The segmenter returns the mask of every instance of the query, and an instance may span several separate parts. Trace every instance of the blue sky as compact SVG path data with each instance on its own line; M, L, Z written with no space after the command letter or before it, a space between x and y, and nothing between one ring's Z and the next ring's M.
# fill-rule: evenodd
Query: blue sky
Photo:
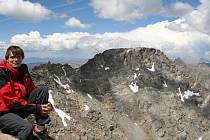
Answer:
M161 50L171 58L182 57L186 62L197 61L202 57L208 59L210 55L210 30L206 28L210 25L210 0L120 0L108 0L104 1L94 0L30 0L26 1L22 0L0 0L0 55L3 56L4 50L11 44L20 45L28 53L28 57L58 57L62 56L69 57L69 56L76 57L90 58L96 53L112 48L129 47L153 47Z
M27 33L31 31L36 30L43 34L51 34L57 32L77 32L79 31L93 33L116 32L123 32L131 30L141 26L143 26L163 20L172 20L177 17L170 17L162 15L158 15L145 17L139 20L117 22L111 19L100 18L94 13L94 9L91 6L89 0L31 0L30 3L38 3L57 14L63 15L64 13L67 17L62 18L46 20L39 22L30 22L30 18L26 20L21 20L11 16L0 14L0 24L5 26L0 26L1 30L0 39L4 40L8 42L14 34ZM92 28L83 29L77 28L70 28L65 26L65 22L69 17L74 17L78 19L82 22L84 22L92 25ZM182 0L182 2L186 2L192 5L197 6L200 2L197 0ZM176 0L165 0L161 2L167 6L173 3Z

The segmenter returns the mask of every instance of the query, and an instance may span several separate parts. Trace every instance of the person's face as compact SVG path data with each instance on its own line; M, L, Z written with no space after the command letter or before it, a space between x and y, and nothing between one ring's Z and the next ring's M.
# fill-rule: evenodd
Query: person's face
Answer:
M10 54L7 60L8 63L14 68L19 68L21 66L22 62L23 59L21 55L16 55L15 57L11 51Z

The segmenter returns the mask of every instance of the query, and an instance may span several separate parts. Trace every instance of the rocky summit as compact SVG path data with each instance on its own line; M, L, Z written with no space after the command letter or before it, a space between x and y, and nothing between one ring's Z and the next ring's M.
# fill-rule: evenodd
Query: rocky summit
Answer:
M193 65L185 64L181 59L171 60L161 51L153 48L124 48L122 49L112 49L96 55L85 64L77 68L72 68L70 65L54 64L49 63L34 67L32 71L32 78L37 85L49 85L50 99L54 106L54 111L51 115L52 121L48 127L51 136L57 140L151 140L210 140L210 120L210 68L202 64ZM33 122L33 115L29 119Z

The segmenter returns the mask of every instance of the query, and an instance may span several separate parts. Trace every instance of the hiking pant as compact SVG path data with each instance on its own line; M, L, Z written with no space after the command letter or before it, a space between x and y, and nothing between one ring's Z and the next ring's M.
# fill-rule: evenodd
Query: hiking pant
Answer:
M26 117L30 115L28 112L20 111L11 112L0 114L0 130L4 133L10 134L13 135L17 135L20 140L32 140L33 132L33 125L25 119ZM43 86L44 87L38 87L31 92L29 96L28 101L29 103L40 104L44 104L48 103L49 94L48 92L48 88ZM44 117L45 116L37 115L36 113L36 121L38 125L44 125L49 123L50 121L49 115Z

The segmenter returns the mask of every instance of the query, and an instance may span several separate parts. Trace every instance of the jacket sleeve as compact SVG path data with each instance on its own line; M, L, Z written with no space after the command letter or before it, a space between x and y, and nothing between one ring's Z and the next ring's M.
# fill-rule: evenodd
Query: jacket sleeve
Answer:
M41 109L41 105L39 104L30 104L25 100L15 96L12 96L12 93L9 91L5 91L7 92L3 92L3 96L2 98L6 106L11 110L17 110L24 111L34 114L41 114L42 110Z
M0 94L1 102L10 110L19 110L26 111L33 114L41 114L42 110L41 109L41 105L37 104L30 104L25 100L19 97L17 97L12 88L12 86L10 80L5 71L1 68L0 69Z

